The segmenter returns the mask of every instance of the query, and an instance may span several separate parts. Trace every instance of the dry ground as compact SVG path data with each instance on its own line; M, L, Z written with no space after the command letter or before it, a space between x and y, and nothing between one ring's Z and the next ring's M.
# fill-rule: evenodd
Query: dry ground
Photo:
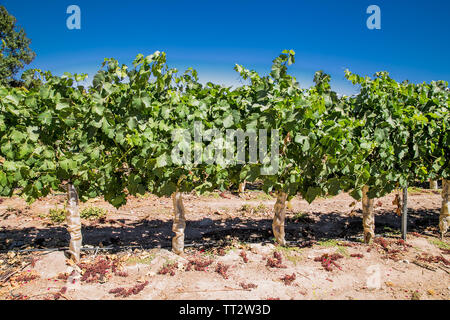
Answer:
M83 278L73 282L72 277L66 278L74 267L67 264L64 254L69 238L65 225L52 222L47 216L50 209L64 206L65 195L55 195L28 205L20 198L0 199L0 299L424 299L450 299L449 237L441 241L438 237L438 219L441 200L439 193L428 190L417 190L409 194L408 240L405 245L400 239L400 217L395 214L394 193L375 200L377 242L369 246L361 243L362 233L361 204L351 207L353 199L346 194L318 199L310 204L299 197L294 199L292 208L287 211L286 236L289 247L274 246L271 230L272 209L276 199L257 191L249 191L240 196L229 193L212 193L205 196L185 195L185 206L187 210L186 251L182 257L170 252L172 217L172 199L150 196L130 197L127 205L117 210L99 198L80 205L84 207L94 206L108 209L106 219L83 220ZM335 264L328 258L335 254Z

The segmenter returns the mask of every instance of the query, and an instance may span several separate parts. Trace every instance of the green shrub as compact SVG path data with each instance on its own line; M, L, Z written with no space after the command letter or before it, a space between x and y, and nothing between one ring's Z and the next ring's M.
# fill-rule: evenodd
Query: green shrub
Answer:
M261 203L256 206L253 206L249 204L243 204L239 210L241 212L244 214L261 214L266 213L269 209L262 203Z
M92 207L85 208L81 210L80 217L86 219L99 219L105 217L107 214L107 210L103 208L96 207L90 206Z
M66 217L66 208L64 205L64 208L59 208L55 207L54 209L50 209L48 214L47 216L52 222L57 223L61 223L65 221Z

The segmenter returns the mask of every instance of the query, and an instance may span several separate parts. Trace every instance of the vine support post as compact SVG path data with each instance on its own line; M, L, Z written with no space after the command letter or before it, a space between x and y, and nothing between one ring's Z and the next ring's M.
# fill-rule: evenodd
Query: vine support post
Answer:
M407 205L407 199L408 191L407 187L404 187L403 190L402 210L401 230L402 235L402 239L406 241L407 239L407 214L408 210Z
M68 204L66 214L67 229L70 235L69 249L68 253L70 254L72 260L77 263L80 261L80 254L82 242L81 223L81 219L79 211L79 200L77 191L73 184L69 182L67 185L67 190Z
M450 224L449 201L449 196L450 180L444 179L442 179L442 194L441 192L442 199L442 203L441 210L439 218L439 225L441 236L442 239L448 230L448 228Z
M184 249L184 239L185 235L184 233L186 225L185 216L185 209L183 203L182 197L182 193L177 190L177 191L173 193L172 197L174 209L174 218L173 223L172 230L175 234L172 240L172 249L175 253L179 255L183 253Z
M276 240L280 245L284 246L286 245L285 236L285 225L284 227L285 220L286 204L287 194L283 192L279 192L277 195L277 199L274 208L274 216L272 226L273 233Z
M375 199L370 199L367 194L370 188L366 185L362 189L362 202L363 220L364 238L364 242L367 244L372 242L375 236L375 229L374 208L373 204Z

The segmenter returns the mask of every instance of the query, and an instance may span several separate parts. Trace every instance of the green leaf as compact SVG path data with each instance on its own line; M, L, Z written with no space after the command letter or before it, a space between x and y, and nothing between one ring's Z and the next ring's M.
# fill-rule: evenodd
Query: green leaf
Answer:
M307 152L310 148L309 138L306 136L302 136L304 135L297 134L295 137L294 141L298 144L302 146L302 150L303 152Z
M168 165L169 163L169 162L168 158L166 154L163 154L156 158L156 163L155 167L158 168L164 167Z
M59 102L61 103L57 103L55 108L57 109L55 110L61 110L66 109L70 107L68 103L63 103Z
M223 127L225 128L229 128L233 125L234 121L233 117L230 113L223 121Z
M42 124L48 125L51 124L52 120L52 115L50 111L46 111L42 113L38 116L38 118Z
M305 195L305 199L308 203L312 203L313 200L320 195L321 195L322 191L321 188L315 187L309 187Z
M130 117L127 122L127 124L128 128L132 130L136 128L137 126L137 121L135 117Z

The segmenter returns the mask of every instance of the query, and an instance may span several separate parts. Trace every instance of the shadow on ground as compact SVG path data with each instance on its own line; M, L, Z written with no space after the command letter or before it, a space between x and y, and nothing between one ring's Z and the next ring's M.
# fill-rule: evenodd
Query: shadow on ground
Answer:
M137 222L108 225L84 226L82 230L84 245L122 247L133 246L145 248L152 248L156 247L171 248L172 222L159 220L142 220ZM202 245L209 246L220 245L229 239L234 238L242 242L271 242L273 237L271 229L272 219L254 219L234 218L225 220L215 220L208 218L195 221L187 221L185 244L190 245ZM286 238L288 242L307 245L313 241L331 239L341 239L354 240L362 236L362 223L361 212L357 212L356 216L352 217L335 212L327 213L312 212L294 222L290 216L286 220ZM51 226L42 228L18 228L2 230L0 234L0 247L1 251L31 247L36 249L63 248L68 246L69 235L64 226ZM408 216L408 232L429 232L438 234L439 210L410 210ZM377 211L375 219L377 235L400 233L401 218L390 211Z

